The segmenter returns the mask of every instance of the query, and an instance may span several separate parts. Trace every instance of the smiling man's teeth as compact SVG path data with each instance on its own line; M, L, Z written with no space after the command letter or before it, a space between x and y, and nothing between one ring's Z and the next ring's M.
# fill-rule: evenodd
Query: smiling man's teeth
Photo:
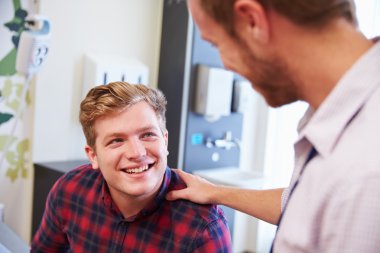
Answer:
M125 171L130 174L139 173L146 171L149 168L148 165L147 165L137 168L126 169Z

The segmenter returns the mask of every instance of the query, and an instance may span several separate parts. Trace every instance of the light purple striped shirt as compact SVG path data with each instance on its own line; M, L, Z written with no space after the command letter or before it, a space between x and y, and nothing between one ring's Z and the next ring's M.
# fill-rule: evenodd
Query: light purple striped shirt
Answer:
M283 206L287 202L289 190L298 178L301 169L312 146L317 150L318 155L308 163L297 186L286 208L274 246L274 252L289 253L307 252L334 253L363 253L380 252L380 42L378 41L370 50L359 59L343 77L315 113L309 109L299 124L299 140L295 145L295 167L290 186L283 194Z

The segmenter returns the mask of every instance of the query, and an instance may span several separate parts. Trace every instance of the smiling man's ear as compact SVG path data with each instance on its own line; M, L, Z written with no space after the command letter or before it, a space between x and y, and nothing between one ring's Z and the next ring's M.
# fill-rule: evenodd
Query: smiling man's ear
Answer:
M264 8L258 1L254 0L236 0L234 5L235 21L235 28L238 33L243 32L242 36L247 37L251 37L257 41L263 43L267 43L269 40L270 31L269 30L270 26L269 25L268 13Z
M165 132L163 134L165 142L166 147L168 147L168 132L166 129Z
M93 169L99 169L98 160L97 162L97 157L96 153L94 149L87 145L86 144L85 149L86 154L92 165Z

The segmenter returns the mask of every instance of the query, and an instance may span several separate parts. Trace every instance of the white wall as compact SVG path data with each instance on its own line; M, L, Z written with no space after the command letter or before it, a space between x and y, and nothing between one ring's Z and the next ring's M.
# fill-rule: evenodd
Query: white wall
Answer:
M375 37L376 36L380 36L380 1L378 0L355 0L356 6L356 10L358 21L359 29L369 38Z
M150 71L150 85L156 86L158 70L163 0L158 0L40 0L40 13L50 18L51 24L52 39L48 57L37 77L35 104L35 116L33 150L33 162L53 161L85 158L84 147L84 139L78 119L78 115L82 86L83 55L87 52L117 54L121 56L136 58L148 66Z

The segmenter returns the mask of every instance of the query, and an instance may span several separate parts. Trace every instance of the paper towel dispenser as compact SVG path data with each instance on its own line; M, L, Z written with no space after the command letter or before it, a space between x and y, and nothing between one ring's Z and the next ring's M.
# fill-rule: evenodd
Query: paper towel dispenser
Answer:
M104 54L84 54L83 83L83 96L84 98L88 91L96 85L106 84L110 82L120 81L124 81L129 82L135 84L143 84L148 85L149 71L148 67L144 64L138 60L133 58L127 58L120 56L116 55Z
M228 116L231 112L231 107L233 87L233 81L234 77L233 73L224 69L212 67L204 65L198 65L198 68L196 84L195 105L194 109L196 113L203 115L207 118L212 119L217 119L223 116Z

